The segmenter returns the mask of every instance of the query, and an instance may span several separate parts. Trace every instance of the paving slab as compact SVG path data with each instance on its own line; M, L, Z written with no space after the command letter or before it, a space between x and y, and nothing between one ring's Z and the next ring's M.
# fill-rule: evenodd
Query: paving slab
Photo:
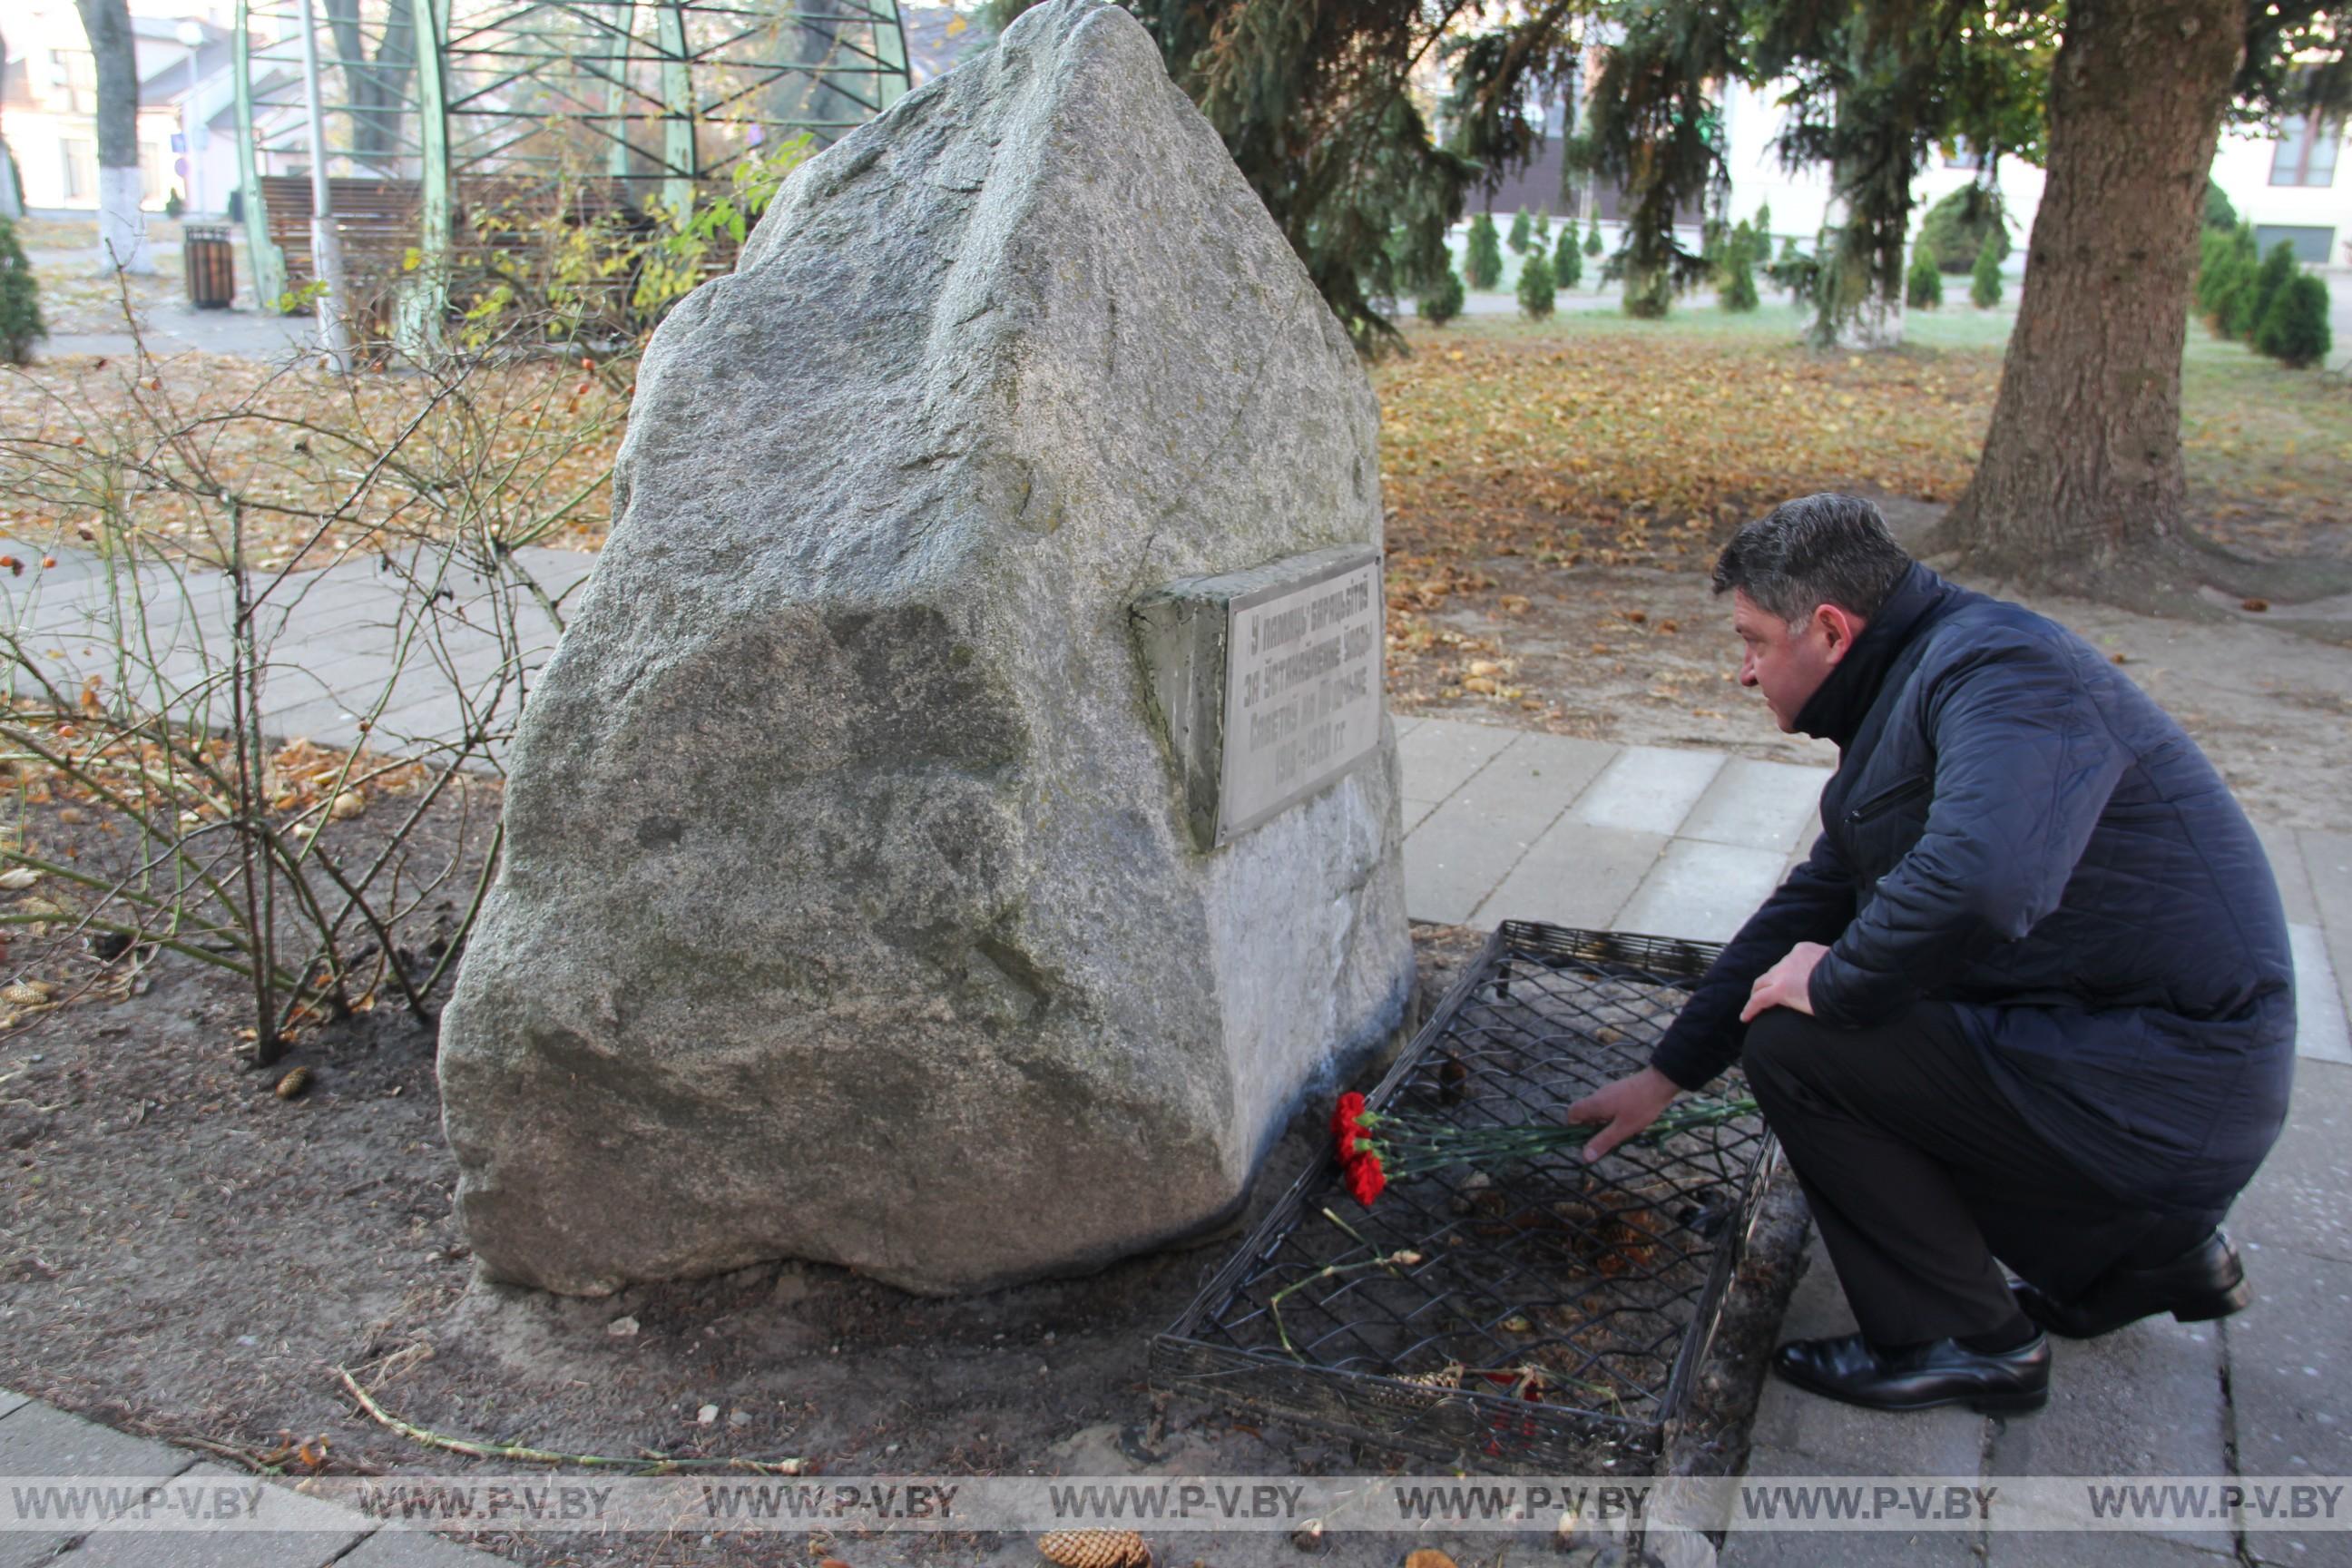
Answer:
M8 573L4 580L8 586L58 586L72 584L97 573L102 565L100 558L92 553L13 536L0 537L0 552L23 563L22 573ZM41 565L45 559L56 561L53 566Z
M2352 1065L2352 1036L2347 1036L2346 996L2338 984L2325 931L2315 925L2294 921L2288 928L2296 976L2297 1054L2305 1058Z
M1680 837L1786 854L1808 847L1820 829L1819 807L1821 792L1831 775L1830 770L1735 757L1725 763L1676 831Z
M367 1537L342 1557L336 1559L334 1568L496 1568L506 1560L458 1545L429 1532L410 1529L384 1528Z
M2278 1248L2289 1247L2352 1266L2352 1068L2333 1062L2299 1061L2286 1126L2263 1163L2232 1209L2227 1226L2234 1239L2262 1247L2251 1275L2257 1294L2267 1293L2261 1263Z
M1744 848L1692 838L1675 837L1612 922L1621 930L1705 941L1727 942L1781 882L1785 865L1780 852L1772 848Z
M1662 835L1592 826L1564 816L1547 830L1474 912L1480 922L1493 926L1507 919L1534 920L1573 928L1612 930L1618 913L1653 868L1670 841ZM1411 870L1411 840L1407 840L1408 878Z
M2237 1473L2252 1479L2352 1476L2352 1264L2310 1255L2287 1245L2264 1245L2247 1253L2247 1268L2258 1289L2253 1305L2221 1323L2231 1367L2231 1401L2237 1447ZM2262 1560L2307 1565L2352 1563L2352 1533L2263 1531L2248 1532Z
M1739 1531L1727 1534L1718 1557L1719 1568L1976 1568L1981 1531L1958 1531L1906 1533L1887 1531ZM1751 1454L1749 1475L1754 1479L1778 1475L1808 1476L1802 1458L1760 1447Z
M1522 732L1501 727L1429 718L1399 742L1402 793L1407 798L1443 802Z
M2305 829L2296 833L2320 924L2326 933L2327 950L2347 1012L2352 1012L2352 835Z
M2162 1536L2116 1531L1995 1531L1987 1533L1986 1568L2229 1568L2239 1562L2232 1546L2214 1550Z
M196 1463L194 1457L158 1443L127 1435L39 1403L27 1401L0 1419L0 1476L173 1477Z
M0 1418L4 1418L30 1403L28 1396L0 1387Z
M1406 837L1403 849L1408 916L1414 919L1454 923L1466 921L1566 807L1570 796L1549 786L1538 767L1508 765L1509 752L1501 752L1457 788Z
M1987 1418L1959 1406L1905 1413L1877 1412L1839 1403L1801 1390L1769 1373L1751 1431L1754 1445L1806 1468L1766 1471L1751 1458L1750 1474L1965 1476L1979 1475L1985 1449ZM1817 1231L1809 1242L1805 1268L1795 1289L1779 1337L1780 1341L1850 1333L1855 1326Z
M244 1473L208 1464L197 1466L164 1484L167 1494L175 1498L233 1500L241 1519L259 1518L270 1529L156 1528L129 1518L108 1522L89 1534L58 1568L315 1568L333 1563L377 1527L358 1512L308 1497Z
M2228 1474L2221 1336L2211 1325L2182 1325L2168 1318L2145 1320L2092 1342L2054 1340L2051 1402L2032 1416L1995 1423L1984 1468L1988 1476L2215 1476ZM2147 1531L2218 1553L2234 1551L2230 1530L2151 1524ZM1993 1563L2001 1563L2000 1535L1994 1535Z
M1539 733L1526 733L1499 753L1475 776L1475 788L1493 794L1504 788L1521 790L1550 802L1562 812L1616 759L1623 748L1600 742Z
M2268 857L2289 922L2318 923L2320 918L2300 844L2294 830L2257 823L2254 826Z
M1627 747L1570 808L1576 819L1594 826L1670 835L1675 833L1728 759L1722 753L1646 746Z
M120 1433L36 1402L23 1401L0 1418L0 1477L46 1476L106 1478L138 1477L162 1481L188 1469L195 1458L157 1443ZM97 1520L52 1531L35 1530L0 1531L0 1568L37 1568L100 1522Z

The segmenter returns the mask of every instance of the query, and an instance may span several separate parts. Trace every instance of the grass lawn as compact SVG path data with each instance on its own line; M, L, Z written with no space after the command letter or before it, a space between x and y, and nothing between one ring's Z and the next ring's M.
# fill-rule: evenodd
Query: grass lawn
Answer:
M1384 359L1370 373L1383 407L1382 462L1399 609L1410 613L1479 580L1475 557L1527 556L1546 564L1702 565L1734 521L1789 495L1832 488L1948 503L1968 482L1991 408L2012 312L1955 305L1911 315L1907 347L1877 356L1816 353L1799 342L1803 314L1777 299L1745 317L1692 304L1662 322L1632 321L1611 309L1566 310L1540 325L1508 315L1471 315L1441 331L1408 321L1410 354ZM89 520L93 500L71 481L73 439L137 441L140 426L200 425L213 471L238 476L289 510L246 517L263 559L282 561L315 524L299 514L342 500L357 458L400 427L420 384L380 375L344 384L311 371L284 374L248 362L188 356L142 382L131 363L70 356L0 376L0 426L38 452L0 453L0 529L32 542ZM2273 553L2352 554L2352 392L2315 373L2289 371L2192 326L2185 371L2187 451L2199 515L2223 540ZM471 384L496 416L434 439L435 469L474 461L506 466L536 494L571 501L547 542L593 549L609 525L609 489L595 482L616 449L629 389L624 366L593 377L561 363L486 369ZM379 486L304 557L307 564L432 521L439 473ZM215 521L192 495L151 492L121 500L154 534L199 545Z
M1731 523L1786 496L1831 488L1949 503L1968 483L1990 414L2012 312L1960 306L1911 314L1906 348L1875 356L1815 352L1799 342L1802 313L1778 302L1742 317L1701 305L1658 322L1635 322L1612 311L1565 311L1539 325L1511 317L1468 316L1444 329L1407 325L1408 355L1382 361L1372 372L1383 409L1382 465L1399 579L1444 578L1449 558L1496 553L1602 563L1701 564ZM2279 554L2352 555L2352 390L2315 372L2291 372L2192 325L2184 366L2184 442L2199 520L2226 542Z

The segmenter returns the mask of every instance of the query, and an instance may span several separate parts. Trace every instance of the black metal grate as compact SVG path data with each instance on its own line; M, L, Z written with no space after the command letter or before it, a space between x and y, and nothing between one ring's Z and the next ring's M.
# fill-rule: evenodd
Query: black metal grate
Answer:
M1152 1384L1158 1390L1270 1412L1304 1425L1473 1466L1590 1473L1655 1456L1687 1399L1754 1215L1769 1137L1755 1116L1619 1150L1589 1167L1572 1151L1480 1171L1459 1166L1396 1181L1367 1209L1340 1187L1335 1153L1307 1172L1170 1331L1152 1344ZM1366 1102L1462 1127L1558 1123L1568 1104L1639 1066L1718 950L1711 944L1508 921L1496 932ZM1737 1076L1717 1093L1745 1093Z

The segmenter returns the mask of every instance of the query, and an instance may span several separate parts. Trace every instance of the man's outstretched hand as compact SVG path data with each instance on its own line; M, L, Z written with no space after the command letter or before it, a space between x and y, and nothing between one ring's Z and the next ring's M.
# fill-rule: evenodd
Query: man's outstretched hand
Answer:
M1675 1081L1655 1068L1645 1067L1570 1105L1564 1115L1570 1123L1606 1123L1583 1147L1582 1158L1588 1163L1600 1159L1622 1142L1646 1129L1681 1090Z

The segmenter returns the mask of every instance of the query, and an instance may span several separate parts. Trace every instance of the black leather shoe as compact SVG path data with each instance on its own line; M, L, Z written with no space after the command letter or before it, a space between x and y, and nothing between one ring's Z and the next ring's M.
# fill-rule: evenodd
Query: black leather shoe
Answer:
M1985 1413L2021 1413L2041 1408L2047 1401L2051 1360L2047 1336L2040 1333L2015 1350L1991 1353L1970 1351L1948 1337L1891 1354L1879 1352L1859 1334L1797 1341L1780 1346L1772 1358L1774 1370L1786 1380L1809 1390L1852 1405L1889 1411L1918 1410L1961 1403Z
M2219 1320L2246 1307L2252 1300L2239 1255L2219 1230L2168 1263L2145 1268L2111 1270L2075 1300L2060 1302L2025 1281L2015 1282L2011 1289L2021 1310L2033 1321L2065 1338L2095 1338L2150 1315L2168 1311L2180 1322Z

